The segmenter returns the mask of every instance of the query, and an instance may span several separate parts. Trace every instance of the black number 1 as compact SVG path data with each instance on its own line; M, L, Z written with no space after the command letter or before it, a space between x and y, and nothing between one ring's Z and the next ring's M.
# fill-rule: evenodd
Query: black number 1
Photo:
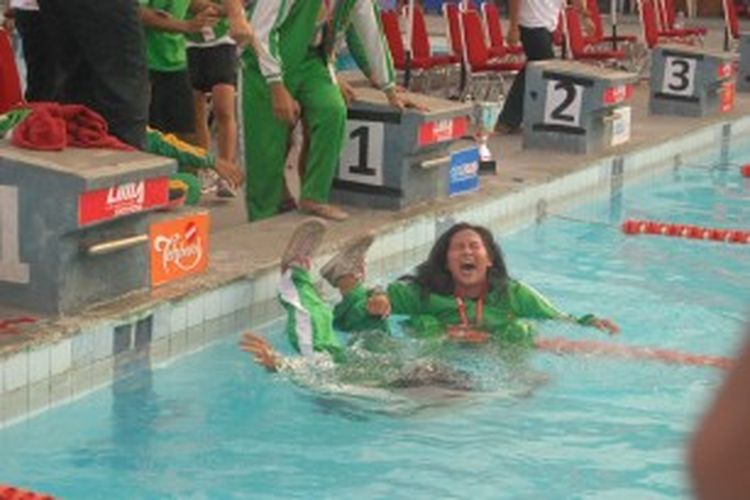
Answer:
M554 90L564 90L566 94L563 100L551 113L551 118L557 120L575 123L576 117L569 114L564 114L567 109L572 103L576 96L576 89L574 83L567 81L559 81L554 85Z
M368 167L367 163L369 150L369 127L365 126L361 126L353 130L348 138L353 139L359 138L359 146L358 163L355 165L349 165L349 169L350 173L361 175L372 176L376 176L376 170L372 168Z

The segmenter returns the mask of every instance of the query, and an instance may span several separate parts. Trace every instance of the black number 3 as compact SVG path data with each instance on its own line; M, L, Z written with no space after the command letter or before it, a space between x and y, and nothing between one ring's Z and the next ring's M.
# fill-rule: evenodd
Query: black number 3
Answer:
M688 73L690 69L690 65L686 60L678 59L673 59L671 65L672 71L671 75L679 81L675 84L671 81L669 82L668 87L671 91L678 92L686 90L690 83L690 79Z

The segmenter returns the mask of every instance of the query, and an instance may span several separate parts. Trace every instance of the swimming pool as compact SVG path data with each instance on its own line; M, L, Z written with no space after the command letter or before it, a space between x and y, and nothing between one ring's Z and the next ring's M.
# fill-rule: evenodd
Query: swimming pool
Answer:
M0 466L1 480L68 498L401 498L453 497L506 498L675 498L689 495L682 467L684 441L721 376L716 370L628 360L533 354L528 373L545 373L549 380L540 384L511 380L494 354L481 351L466 351L465 362L485 379L498 382L493 390L413 411L389 412L350 400L321 396L259 370L235 346L236 335L154 372L131 364L132 375L79 401L0 431L0 448L6 452ZM740 228L750 220L750 188L735 168L708 168L702 160L671 171L605 199L599 199L500 238L511 274L537 287L567 311L580 314L590 311L616 320L624 330L617 342L721 355L731 353L738 340L750 297L750 261L747 246L717 244L647 236L626 237L618 230L621 219L632 217ZM604 338L596 331L548 323L539 325L540 334L584 339ZM284 345L278 323L268 333L277 345Z

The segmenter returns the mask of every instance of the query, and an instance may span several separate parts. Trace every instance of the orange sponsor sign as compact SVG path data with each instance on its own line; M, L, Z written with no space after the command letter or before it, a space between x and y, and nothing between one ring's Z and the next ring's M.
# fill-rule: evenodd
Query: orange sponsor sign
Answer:
M730 112L734 108L735 94L735 82L729 81L723 83L721 91L719 107L720 112Z
M206 269L208 262L208 251L210 219L208 212L198 212L179 217L154 223L150 226L151 285L155 287L171 281L202 272Z

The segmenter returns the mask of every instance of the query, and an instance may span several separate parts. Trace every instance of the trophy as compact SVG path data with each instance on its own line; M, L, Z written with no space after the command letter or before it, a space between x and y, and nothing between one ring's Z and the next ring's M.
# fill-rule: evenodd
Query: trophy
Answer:
M475 103L474 112L474 117L478 130L475 137L477 141L480 161L479 170L479 174L497 174L497 168L496 162L493 158L487 143L489 136L494 130L501 110L503 106L503 101L501 97L499 101L479 101Z

